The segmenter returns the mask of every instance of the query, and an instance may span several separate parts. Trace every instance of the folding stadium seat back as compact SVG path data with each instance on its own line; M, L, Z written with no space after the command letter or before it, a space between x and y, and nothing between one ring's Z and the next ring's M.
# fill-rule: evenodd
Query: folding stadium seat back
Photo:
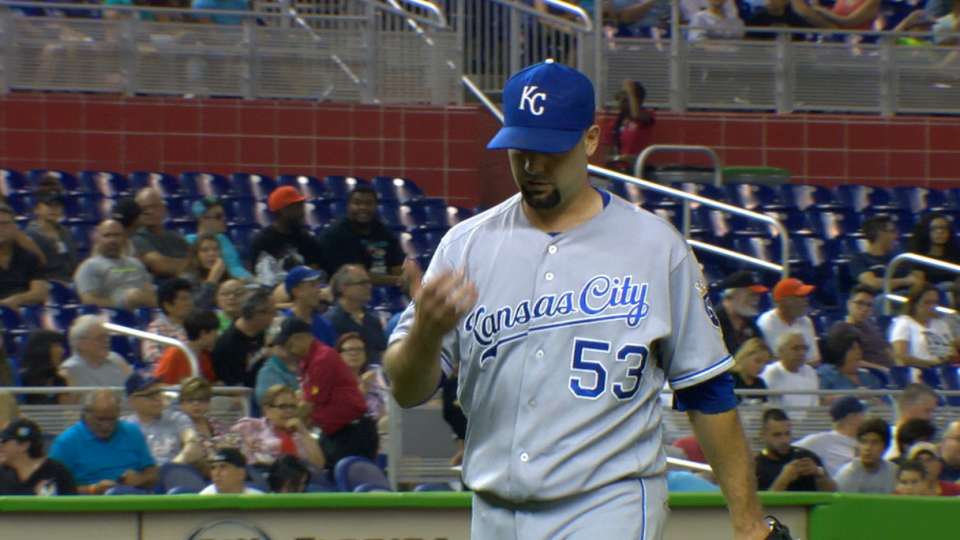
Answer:
M710 199L722 202L728 202L729 197L727 193L723 188L708 184L686 182L681 186L684 191ZM695 208L701 205L695 201L690 203L691 208Z
M473 210L467 208L455 206L447 206L447 226L451 227L464 221L474 216L475 215Z
M414 228L424 226L434 228L442 227L446 226L447 220L447 206L444 200L437 198L422 198L424 199L413 200L408 202L401 207L401 214L403 222L408 228Z
M403 203L413 199L423 197L423 191L411 180L397 177L381 176L372 178L371 182L378 196L379 200L394 200Z
M68 285L58 281L52 280L50 284L49 300L51 305L56 305L60 306L67 305L75 305L80 303L78 295L71 285Z
M744 208L757 211L766 210L777 210L786 208L781 195L774 187L762 184L740 183L733 183L726 186L729 201L733 204Z
M624 189L627 194L629 201L640 205L645 209L652 211L658 208L676 208L682 205L682 201L674 197L652 190L642 188L634 184L627 184Z
M110 215L110 211L112 207L112 200L105 197L98 193L80 193L76 194L70 194L64 197L64 214L67 219L73 221L93 221L98 223Z
M131 185L127 177L119 173L107 171L82 171L77 175L81 193L99 194L105 197L118 198L116 197L131 195L132 191Z
M0 169L0 194L7 196L15 193L28 192L29 187L25 178L20 172L12 169Z
M236 248L242 260L248 260L250 245L254 236L260 228L257 224L233 224L228 229L228 235Z
M921 214L907 210L896 208L879 209L871 207L864 211L858 216L861 224L871 217L878 215L890 216L897 228L899 236L903 236L912 234L913 228Z
M953 212L957 211L960 207L952 205L946 193L942 190L930 189L923 189L923 201L922 210L931 211L936 211Z
M34 198L32 194L25 192L15 192L7 195L7 203L15 213L21 216L33 216Z
M68 229L73 239L77 246L78 251L85 253L89 253L93 241L92 236L95 225L87 222L76 222L69 225Z
M327 193L331 196L337 198L346 199L348 194L358 185L371 185L368 181L361 178L349 176L326 176L323 180L323 184Z
M248 196L236 197L238 198L224 200L223 205L228 224L233 224L240 223L245 224L258 222L258 218L257 214L258 204L254 198Z
M176 195L164 196L164 201L167 211L167 216L168 220L177 221L191 221L195 220L192 210L193 199L185 196Z
M190 493L197 493L206 487L208 483L200 471L191 465L175 463L168 463L160 467L158 487L162 492L168 492L176 488L191 490Z
M834 188L836 199L840 202L843 207L859 212L869 208L876 209L891 209L899 206L891 191L883 188L861 185L848 184L844 185L839 185Z
M135 191L148 187L156 188L164 198L180 194L179 182L176 177L162 172L154 172L138 171L130 174L131 183Z
M265 201L269 195L277 186L276 181L270 176L251 173L235 173L230 176L230 180L233 186L233 190L237 195L251 197L256 200L261 201Z
M35 189L39 184L40 179L45 175L50 174L57 177L64 191L69 192L80 192L80 184L75 176L65 171L49 169L34 169L28 172L28 178L30 189Z
M335 193L327 188L324 181L312 176L302 175L282 175L277 178L278 185L292 186L308 198L335 197L344 197L345 195ZM336 177L340 179L346 177Z
M234 194L231 184L227 178L218 174L203 172L185 172L180 175L179 183L181 192L190 198L207 197L221 198L230 196Z
M378 203L378 214L381 221L389 228L395 231L400 231L405 228L401 216L400 203L395 200L389 200L380 199Z
M373 462L365 458L357 456L350 456L340 460L334 467L334 477L339 490L345 492L353 492L362 487L364 491L381 490L390 491L389 482L382 470Z

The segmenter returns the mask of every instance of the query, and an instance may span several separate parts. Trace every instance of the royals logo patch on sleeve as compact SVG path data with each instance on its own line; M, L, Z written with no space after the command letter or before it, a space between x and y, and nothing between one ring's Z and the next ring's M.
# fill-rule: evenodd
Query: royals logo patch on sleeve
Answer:
M699 279L694 285L698 293L702 298L705 310L709 319L715 328L720 329L720 322L709 298L707 286Z

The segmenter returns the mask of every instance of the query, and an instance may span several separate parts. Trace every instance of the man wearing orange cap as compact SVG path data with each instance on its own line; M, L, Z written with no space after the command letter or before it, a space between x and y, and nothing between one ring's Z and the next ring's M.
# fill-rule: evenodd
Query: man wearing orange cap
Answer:
M816 288L795 278L786 278L779 281L773 288L773 297L776 307L762 314L758 319L757 323L769 348L775 352L779 337L787 333L799 333L803 335L807 345L806 361L811 364L819 364L820 358L816 333L811 319L806 315L809 308L808 295Z
M268 208L275 218L272 224L262 229L251 241L251 257L257 282L271 288L283 283L288 270L301 265L322 268L324 260L320 243L305 225L305 197L292 186L282 186L272 191L268 198Z

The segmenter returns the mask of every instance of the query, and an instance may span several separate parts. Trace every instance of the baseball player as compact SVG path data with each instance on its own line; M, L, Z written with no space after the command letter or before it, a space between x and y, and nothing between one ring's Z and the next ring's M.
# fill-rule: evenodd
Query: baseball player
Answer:
M677 409L686 410L728 502L736 540L765 540L775 528L763 519L755 490L753 464L736 410L732 376L725 373L732 366L696 260L680 234L665 221L589 184L586 161L598 146L600 128L594 124L595 92L587 77L573 69L548 60L520 71L508 81L503 92L504 124L487 148L508 149L511 170L520 192L499 205L452 228L441 241L426 272L422 288L400 318L384 360L394 395L401 406L414 406L432 397L444 373L459 367L459 399L468 421L463 467L464 483L474 491L471 531L473 539L661 539L668 513L659 393L666 381L674 389Z

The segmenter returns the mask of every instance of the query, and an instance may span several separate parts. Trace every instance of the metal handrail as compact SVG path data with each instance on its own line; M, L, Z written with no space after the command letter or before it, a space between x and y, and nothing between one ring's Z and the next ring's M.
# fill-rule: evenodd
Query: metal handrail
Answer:
M397 3L402 2L427 10L436 16L438 20L436 24L437 28L445 28L449 25L445 14L441 8L436 4L428 0L388 0L390 5L402 10L409 15L415 15L402 9Z
M883 280L884 310L884 315L890 315L891 283L896 270L904 261L908 261L935 268L955 273L960 275L960 265L946 262L919 254L909 252L900 254L894 257L888 264L885 271Z
M200 376L199 364L195 354L182 342L176 339L116 324L107 322L102 325L104 329L115 334L124 335L140 339L164 344L175 347L182 351L187 358L191 368L191 372L192 376Z
M671 151L681 152L700 153L706 154L711 160L714 170L714 185L721 188L723 184L723 179L720 159L716 152L707 146L692 145L653 144L647 147L639 154L636 160L634 170L634 176L638 178L642 178L644 167L647 159L653 154L658 152Z
M718 246L700 241L695 239L687 238L687 243L692 247L733 259L774 272L783 273L783 266L778 264L744 254Z
M541 0L546 4L554 8L568 13L578 18L583 24L583 30L586 32L593 32L594 26L590 16L586 11L579 6L562 0Z
M712 472L712 468L710 465L693 461L678 458L668 457L666 459L668 465L700 472Z
M865 30L834 28L811 27L755 26L743 26L745 34L755 33L803 35L813 34L836 35L864 35L886 37L929 37L933 35L933 31L904 31L882 30ZM954 37L960 37L960 32L943 32L939 35ZM688 30L692 28L688 23L679 25L680 30ZM723 40L727 41L738 41L736 40Z
M577 16L581 24L550 13L539 11L533 6L514 0L489 0L490 2L503 5L523 13L537 17L546 22L562 26L569 26L584 32L592 32L594 28L593 22L585 11L579 7L560 0L544 0L544 3L556 8Z

